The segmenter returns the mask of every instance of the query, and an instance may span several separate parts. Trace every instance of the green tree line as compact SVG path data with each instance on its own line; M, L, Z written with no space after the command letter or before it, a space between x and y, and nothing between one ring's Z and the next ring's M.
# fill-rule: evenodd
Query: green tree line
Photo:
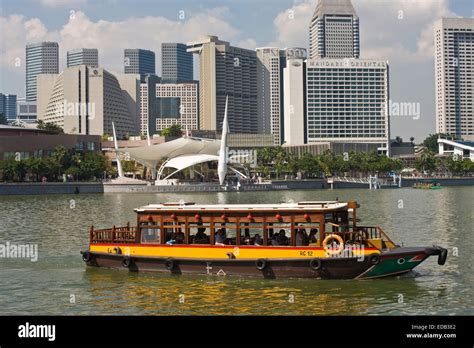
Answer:
M392 159L384 155L380 155L375 152L351 152L335 155L329 149L323 153L318 155L314 155L310 153L304 153L300 158L295 154L288 153L281 147L269 147L257 150L257 168L267 176L274 173L277 178L280 178L282 174L289 174L296 175L299 171L306 178L310 178L335 175L341 175L346 172L351 176L366 175L377 172L382 173L388 173L394 171L400 171L403 167L403 163L397 159Z
M104 155L99 153L89 152L84 153L80 152L71 152L67 150L62 146L57 146L49 157L32 157L22 158L18 154L6 159L0 161L0 173L4 181L16 181L18 182L25 181L27 177L30 181L41 181L44 176L49 181L63 181L63 174L74 176L74 180L89 180L103 177L105 171L107 175L115 175L115 169L109 165Z

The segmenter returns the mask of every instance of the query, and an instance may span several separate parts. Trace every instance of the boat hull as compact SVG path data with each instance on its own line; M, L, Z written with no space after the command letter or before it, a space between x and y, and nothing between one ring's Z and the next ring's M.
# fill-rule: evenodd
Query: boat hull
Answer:
M128 256L120 254L93 252L83 252L83 260L90 266L127 270L134 272L155 272L173 274L187 274L225 276L240 276L257 277L270 279L281 278L343 279L367 279L398 275L409 272L430 256L438 255L438 263L444 264L446 257L446 249L438 247L430 247L426 248L397 248L389 251L362 257L346 257L313 259L307 258L287 259L203 259L136 256Z

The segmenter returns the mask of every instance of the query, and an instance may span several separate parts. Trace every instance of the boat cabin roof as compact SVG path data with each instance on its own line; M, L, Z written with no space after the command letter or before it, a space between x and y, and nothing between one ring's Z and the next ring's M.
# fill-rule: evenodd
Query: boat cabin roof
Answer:
M223 210L228 211L247 211L251 210L258 211L323 211L348 210L348 202L328 201L309 201L305 202L270 204L196 204L192 202L173 202L167 203L151 204L134 209L137 213L146 212L154 212L175 210L186 211L217 211L222 212Z

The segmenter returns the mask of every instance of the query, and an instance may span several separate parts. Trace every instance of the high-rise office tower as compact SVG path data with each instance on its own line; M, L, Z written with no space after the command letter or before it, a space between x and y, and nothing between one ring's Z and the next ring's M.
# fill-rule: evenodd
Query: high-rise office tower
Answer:
M40 43L30 44L26 45L26 62L25 66L26 70L26 102L36 101L37 87L37 74L57 74L59 70L59 62L58 58L59 54L59 45L55 42L42 42Z
M300 59L306 59L306 49L302 48L293 48L281 49L274 47L256 48L257 56L257 75L258 87L257 91L258 97L258 133L269 134L274 134L274 142L277 146L283 143L284 124L284 82L283 80L284 70L287 66L287 59L299 58ZM303 141L303 137L301 137L300 141Z
M16 95L0 93L0 113L3 113L6 118L8 121L12 121L16 119L17 115L17 97Z
M221 131L225 109L226 97L228 95L228 112L229 128L232 133L258 133L257 90L257 59L255 51L231 46L229 42L221 41L215 36L208 36L199 41L188 43L188 52L199 54L200 60L199 107L200 123L200 129Z
M257 91L258 99L258 133L273 134L275 143L280 146L281 142L280 126L281 120L281 105L280 90L282 79L280 72L280 49L275 47L256 48L257 58L257 75L258 87Z
M173 83L188 82L193 80L193 54L187 51L187 45L180 43L162 43L161 57L162 67L162 82L167 83L165 82Z
M98 61L98 50L94 48L90 49L86 48L81 48L73 50L67 52L67 67L70 67L80 65L86 65L97 68L99 64Z
M319 0L315 11L311 20L309 29L310 33L310 59L323 58L358 58L360 53L359 30L359 20L350 0Z
M436 22L434 27L435 43L435 64L436 86L436 133L447 133L463 137L466 140L474 140L474 18L443 18Z
M143 82L146 74L156 74L155 65L155 54L153 51L141 49L124 49L124 70L125 74L139 74L142 82Z
M38 120L55 123L63 128L65 133L95 135L113 135L112 122L114 122L118 137L139 134L140 91L139 74L120 74L114 75L101 68L92 68L86 65L81 65L67 68L60 74L42 74L38 76L38 102L37 106Z
M198 99L198 82L182 83L171 83L162 83L157 85L156 90L158 116L156 119L156 130L160 131L173 125L179 124L182 130L192 131L198 129L198 114L199 110Z
M142 135L147 135L147 134L151 136L157 133L156 126L156 121L158 113L157 106L157 100L156 93L157 85L160 81L160 78L155 75L149 74L145 76L144 81L140 83L140 131Z
M373 144L371 149L379 152L388 154L389 133L389 67L386 61L363 59L317 59L306 61L306 91L307 99L306 103L307 117L307 143L328 142Z

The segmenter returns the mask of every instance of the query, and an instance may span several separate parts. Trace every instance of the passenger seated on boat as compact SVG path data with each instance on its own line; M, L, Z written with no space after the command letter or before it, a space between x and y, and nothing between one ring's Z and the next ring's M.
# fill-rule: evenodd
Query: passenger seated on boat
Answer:
M309 245L309 237L307 234L305 229L300 228L300 229L297 230L296 235L296 246L305 246Z
M272 245L275 246L286 246L289 244L289 240L284 229L280 229L279 233L273 241L272 239Z
M175 234L174 239L176 244L183 244L185 240L185 234L179 229Z
M317 237L318 229L314 228L315 229L311 229L309 237L309 243L317 243Z
M258 246L262 246L263 245L263 241L259 234L256 234L254 238L254 245Z
M206 228L198 228L198 231L194 237L193 243L196 244L208 244L210 243L210 239L208 235L205 234Z
M223 230L222 228L218 230L215 236L215 245L217 245L224 246L226 241L226 237L224 229Z
M251 243L251 238L250 234L249 229L245 229L243 239L242 237L243 241L243 244L248 245L252 244Z

